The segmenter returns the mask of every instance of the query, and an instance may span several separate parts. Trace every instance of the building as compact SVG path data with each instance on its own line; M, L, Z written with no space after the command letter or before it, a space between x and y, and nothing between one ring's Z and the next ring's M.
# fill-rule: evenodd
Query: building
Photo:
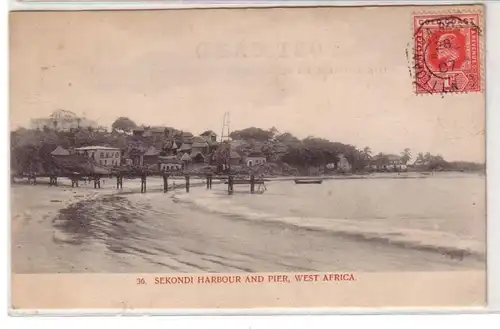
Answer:
M164 144L163 149L166 155L176 155L178 150L179 146L176 141L172 139L168 139L168 140L164 142Z
M182 170L183 165L181 160L177 159L176 157L168 156L166 157L159 157L159 167L160 171L178 171Z
M148 166L157 164L159 159L159 153L155 147L154 146L150 146L147 151L143 154L143 165L147 165Z
M193 140L193 142L191 146L192 148L192 153L200 153L204 155L208 154L209 152L209 145L207 141L204 138L200 137L194 137Z
M58 157L62 157L70 155L70 152L62 147L61 146L57 146L57 148L53 150L50 154L53 156Z
M250 167L252 166L261 165L262 165L268 162L265 156L261 153L250 153L247 157L246 155L245 164Z
M213 131L209 130L210 131L206 131L199 136L203 137L206 140L210 142L215 143L217 142L217 133L216 135Z
M143 136L145 131L144 128L145 127L137 127L133 129L132 130L132 135L135 136Z
M60 131L71 131L72 129L83 128L91 128L96 129L99 127L97 123L84 117L79 117L74 113L70 111L64 110L57 110L51 114L48 118L37 118L31 119L30 124L30 129L37 129L41 130L46 129L52 129Z
M99 146L87 146L85 147L76 148L75 151L78 154L87 156L95 160L98 164L106 166L111 166L120 165L122 157L121 156L121 150L118 148Z
M180 158L181 163L182 161L183 167L184 168L185 168L190 164L192 160L188 153L184 153Z
M179 149L178 148L178 152L190 154L192 150L192 144L188 143L183 143Z
M151 136L159 138L164 137L166 137L168 132L166 127L158 126L151 126L153 127L149 127L148 131Z
M188 132L182 132L181 135L181 139L183 143L185 143L192 144L194 136L192 133Z
M233 151L230 152L229 163L232 165L241 165L242 159L241 155L237 152L233 150Z
M342 154L341 153L338 157L337 168L338 171L343 172L350 172L352 168L351 165L346 157Z
M194 164L195 163L205 163L205 156L199 151L193 152L195 151L193 151L190 156Z
M372 169L379 171L399 171L408 169L405 163L399 155L391 154L380 154L372 157L370 165Z

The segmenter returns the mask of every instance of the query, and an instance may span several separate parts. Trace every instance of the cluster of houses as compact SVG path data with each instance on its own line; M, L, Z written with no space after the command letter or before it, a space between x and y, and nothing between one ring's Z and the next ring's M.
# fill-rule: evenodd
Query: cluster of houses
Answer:
M59 146L52 152L53 156L63 157L72 154L76 154L91 157L99 166L110 167L123 165L145 167L155 170L164 171L176 171L188 168L195 170L215 165L217 161L217 153L226 148L230 150L229 159L229 164L233 166L245 166L252 167L266 165L268 158L263 151L271 146L264 143L254 143L250 144L241 140L235 140L222 143L217 141L217 135L212 131L207 131L197 137L188 132L181 132L167 127L140 127L133 130L131 135L127 137L126 147L122 148L102 146L88 146L67 150ZM273 154L278 156L285 154L287 150L284 145L277 144L277 146L273 145Z
M188 168L192 170L202 169L208 166L217 166L220 154L225 152L225 162L234 167L253 167L266 165L268 161L274 163L287 153L288 149L286 145L278 141L268 141L262 142L256 141L234 140L223 142L217 141L217 135L212 131L206 131L198 136L166 127L140 127L133 130L131 134L127 137L126 146L122 148L102 146L88 146L76 148L72 150L66 150L59 146L51 154L60 157L72 154L77 154L89 157L102 167L127 166L146 167L153 170L164 171L178 171ZM372 157L366 168L371 171L404 171L408 169L400 155L386 154ZM341 172L349 172L353 169L346 156L340 155L337 163L326 164L326 170L335 170Z

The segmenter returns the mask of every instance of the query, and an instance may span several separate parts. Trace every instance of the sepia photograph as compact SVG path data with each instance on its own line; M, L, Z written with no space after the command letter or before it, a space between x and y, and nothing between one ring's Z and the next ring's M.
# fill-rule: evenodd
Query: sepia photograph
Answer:
M64 274L154 274L154 283L169 283L173 280L196 280L200 283L239 283L242 274L281 273L272 280L316 281L319 274L328 273L330 281L362 281L357 273L426 273L431 279L434 274L473 273L477 279L466 293L472 303L485 303L486 249L485 88L483 76L483 7L479 6L425 6L262 8L119 11L16 12L10 13L10 125L11 267L13 275ZM187 275L235 274L194 278Z

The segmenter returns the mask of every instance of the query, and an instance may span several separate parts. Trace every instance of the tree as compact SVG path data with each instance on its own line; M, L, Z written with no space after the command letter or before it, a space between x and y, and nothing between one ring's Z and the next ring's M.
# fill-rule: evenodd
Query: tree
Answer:
M252 127L241 130L235 131L234 131L229 135L233 139L251 140L262 141L266 141L272 138L273 137L273 133L272 132L268 130L264 130L260 128Z
M284 133L279 135L275 137L276 141L286 144L295 144L300 142L300 140L296 137L291 134L291 133L286 132Z
M429 164L429 168L427 169L434 170L441 170L449 166L448 165L448 164L441 155L437 155L435 156L431 155L430 158Z
M130 119L126 117L118 117L120 118L116 119L112 125L112 129L115 130L129 133L130 132L135 128L137 127L136 123Z
M405 148L403 152L401 152L401 160L406 164L409 162L412 157L412 156L411 152L409 148Z
M204 131L204 132L199 135L201 136L205 136L216 135L215 132L214 132L211 130L208 130Z
M268 130L272 133L273 138L275 138L280 135L280 134L279 130L275 127L274 126Z
M360 152L364 160L366 161L372 158L372 153L371 148L367 146L368 147L363 148L362 152L361 150Z
M417 154L417 156L416 160L421 163L425 162L425 158L423 153L421 152Z

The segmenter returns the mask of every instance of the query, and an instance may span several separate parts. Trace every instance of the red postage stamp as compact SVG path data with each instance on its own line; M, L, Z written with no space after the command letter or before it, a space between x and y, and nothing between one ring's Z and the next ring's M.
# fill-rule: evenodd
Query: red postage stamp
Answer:
M482 90L481 76L480 37L482 32L480 26L480 15L475 13L461 13L457 14L426 14L413 16L415 76L415 88L417 94L424 94L464 92L478 92Z

